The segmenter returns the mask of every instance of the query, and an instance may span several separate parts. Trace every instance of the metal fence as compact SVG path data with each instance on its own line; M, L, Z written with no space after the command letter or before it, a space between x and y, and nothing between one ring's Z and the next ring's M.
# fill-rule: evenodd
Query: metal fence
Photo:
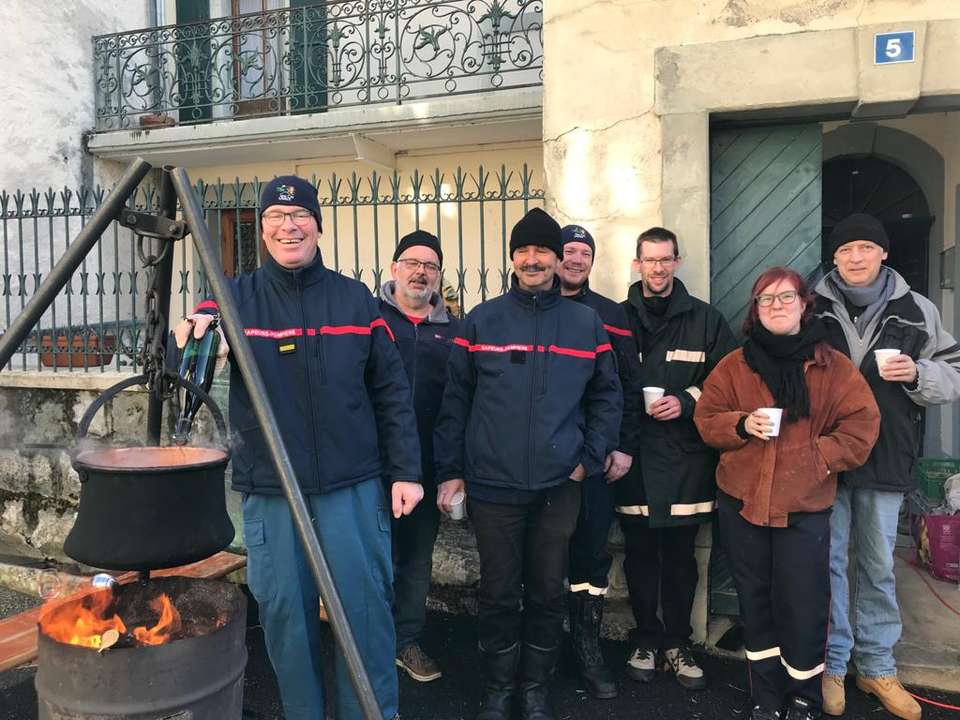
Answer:
M409 100L543 84L542 0L338 0L302 7L296 7L93 37L93 56L96 78L96 131L207 122L212 120L323 111L337 107Z
M418 227L439 236L444 252L443 282L447 298L464 310L507 289L510 275L508 244L510 227L532 206L541 206L544 194L532 169L524 167L466 170L359 175L314 178L322 208L323 234L319 244L326 265L366 283L375 294L389 277L389 264L400 237ZM144 338L144 295L151 281L137 259L135 234L114 222L44 316L8 367L15 370L48 371L137 370L136 356ZM0 224L3 327L8 327L106 194L103 188L0 192ZM213 237L219 239L225 272L229 275L255 270L264 255L258 224L261 180L197 184ZM207 296L207 284L188 238L176 247L171 315L176 319L189 312L197 300ZM152 186L143 186L130 203L143 211L156 210L157 194Z

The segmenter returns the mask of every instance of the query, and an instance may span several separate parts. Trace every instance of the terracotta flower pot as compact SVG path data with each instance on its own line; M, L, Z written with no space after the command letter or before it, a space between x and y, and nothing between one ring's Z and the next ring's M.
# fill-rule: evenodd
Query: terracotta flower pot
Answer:
M115 348L115 338L111 335L105 335L102 341L96 333L77 333L73 335L70 350L67 346L68 338L65 333L57 333L56 338L56 355L53 351L54 341L51 333L46 333L41 336L40 349L40 356L41 364L47 367L69 367L74 368L107 366L112 360Z

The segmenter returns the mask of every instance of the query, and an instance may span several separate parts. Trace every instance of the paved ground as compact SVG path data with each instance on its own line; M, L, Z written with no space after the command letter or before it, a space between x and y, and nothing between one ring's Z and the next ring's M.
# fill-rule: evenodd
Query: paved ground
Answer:
M743 707L746 701L744 664L740 662L700 656L711 680L711 688L700 694L687 693L668 677L661 677L650 685L642 686L625 679L621 697L611 701L590 700L578 687L565 668L555 683L557 720L612 720L616 718L638 718L682 720L724 720L744 718ZM403 720L468 720L475 714L479 692L479 661L475 647L475 620L468 616L432 614L426 643L443 664L446 674L441 680L425 685L412 682L404 676L401 681ZM275 682L263 647L262 634L252 610L248 624L248 647L250 654L245 681L245 720L277 720L281 718ZM0 720L31 720L36 717L36 702L33 684L34 668L28 667L0 673ZM850 684L848 720L884 720L889 716ZM34 600L21 595L0 589L0 617L32 606ZM606 655L620 666L628 651L624 643L605 643ZM951 711L925 708L924 720L956 720L960 715ZM932 700L960 705L960 695L950 696L935 692L922 692Z

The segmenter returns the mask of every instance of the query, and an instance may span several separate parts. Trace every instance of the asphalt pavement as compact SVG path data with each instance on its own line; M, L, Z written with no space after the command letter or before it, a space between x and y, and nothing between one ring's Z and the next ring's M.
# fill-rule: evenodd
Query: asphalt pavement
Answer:
M641 685L622 677L622 668L629 649L624 643L604 642L604 653L620 672L622 685L620 696L613 700L594 700L585 694L566 665L562 666L554 682L553 693L557 720L608 720L630 718L684 720L737 720L746 718L747 701L745 663L697 653L711 683L706 691L694 693L683 690L670 675L661 674L649 685ZM424 647L441 662L445 677L431 683L417 683L402 675L401 680L401 712L404 720L472 720L477 710L480 691L480 662L476 648L475 617L431 613ZM244 720L280 720L282 716L275 680L263 644L262 631L257 622L255 604L251 601L247 635L249 656L245 679ZM33 685L34 667L24 667L0 673L0 720L31 720L36 717L36 697ZM848 684L848 703L847 720L885 720L891 717L872 700L858 691L851 680ZM31 598L0 590L0 616L28 607L34 603ZM959 720L960 713L926 706L924 720ZM919 690L920 694L940 703L960 705L960 697L933 691ZM328 648L332 639L327 629Z

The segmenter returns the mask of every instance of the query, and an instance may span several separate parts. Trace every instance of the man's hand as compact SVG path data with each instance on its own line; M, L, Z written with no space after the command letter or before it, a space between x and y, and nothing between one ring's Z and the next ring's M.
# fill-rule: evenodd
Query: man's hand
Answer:
M570 475L570 479L576 482L582 482L586 477L585 470L582 464L578 464L574 469Z
M917 367L913 359L906 355L901 354L893 357L885 362L879 372L881 378L886 381L895 382L900 382L910 384L916 380L918 372Z
M202 313L197 313L189 316L181 321L173 330L177 347L182 350L186 345L192 332L196 339L201 339L216 316ZM217 352L217 360L215 368L215 372L219 373L225 365L229 350L229 346L221 327L218 325L216 329L220 336Z
M452 512L452 506L451 501L458 492L464 492L465 483L463 479L451 479L438 484L437 489L437 506L440 511L448 515Z
M653 403L650 407L649 414L655 419L659 421L666 421L675 419L680 417L682 407L679 398L672 396L665 396Z
M397 481L393 483L391 491L392 497L392 513L394 518L398 519L403 515L409 515L423 497L424 493L422 485L418 483Z
M630 455L614 449L607 457L604 465L605 477L608 483L612 483L617 481L627 473L632 465L633 457Z

